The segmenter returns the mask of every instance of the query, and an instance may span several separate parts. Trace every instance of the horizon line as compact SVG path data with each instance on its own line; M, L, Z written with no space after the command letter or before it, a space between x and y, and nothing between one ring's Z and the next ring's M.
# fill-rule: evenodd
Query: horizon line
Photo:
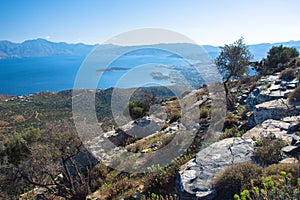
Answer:
M161 43L142 44L138 45L125 45L109 43L97 43L79 42L61 41L54 41L46 38L38 37L37 38L27 39L20 42L14 41L7 39L1 39L0 42L4 42L5 41L10 42L16 44L21 44L28 41L43 40L53 43L64 43L72 45L75 45L80 44L92 46L102 45L106 45L125 46L145 46L149 45L168 44L192 44L202 46L209 46L218 47L223 46L226 44L222 45L204 44L193 43L181 42ZM246 46L256 45L265 44L278 44L294 42L300 42L300 38L299 40L294 40L275 42L264 42L258 43L246 44Z

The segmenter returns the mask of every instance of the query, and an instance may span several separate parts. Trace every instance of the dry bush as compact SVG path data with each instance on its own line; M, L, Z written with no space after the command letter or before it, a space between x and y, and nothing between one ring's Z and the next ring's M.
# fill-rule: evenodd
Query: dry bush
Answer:
M253 82L250 86L249 88L250 90L251 91L257 87L258 85L258 83L257 82Z
M9 125L9 123L3 120L0 120L0 127L4 127L8 125Z
M216 189L217 193L217 199L221 199L232 198L234 194L238 194L245 189L249 189L251 186L251 180L254 180L261 176L262 172L262 168L259 166L249 161L248 162L238 163L240 164L235 164L226 168L222 171L218 173L213 181L214 188Z
M224 125L224 129L223 127L224 131L226 129L230 129L230 128L238 126L238 125L240 118L238 115L235 115L231 113L228 113L225 118Z
M24 116L20 115L14 115L16 116L12 116L11 119L12 119L14 123L20 123L25 121L25 120Z
M257 141L257 146L254 152L253 153L253 158L258 162L263 165L269 165L277 163L282 159L283 155L282 151L281 150L285 145L286 147L286 142L281 139L274 139L271 137L265 137L261 140Z
M288 96L288 102L292 104L298 104L300 101L300 86L299 86L291 92Z
M290 68L286 68L288 69L283 70L280 75L280 78L285 81L291 81L296 78L296 73L295 69Z
M300 67L300 59L298 59L300 58L296 59L296 66Z

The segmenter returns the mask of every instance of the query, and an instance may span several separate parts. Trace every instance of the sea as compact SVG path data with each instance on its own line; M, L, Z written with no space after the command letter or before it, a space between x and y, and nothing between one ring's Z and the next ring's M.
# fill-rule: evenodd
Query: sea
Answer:
M108 66L102 66L94 62L93 64L87 65L85 56L56 56L29 58L18 58L0 59L0 94L13 95L27 95L46 91L55 92L72 89L76 86L81 88L96 89L105 89L113 87L128 88L136 87L159 86L166 86L172 84L172 80L167 78L173 70L174 66L179 66L183 67L188 65L187 61L175 56L165 55L155 55L130 55L119 58L113 62ZM78 79L83 68L89 68L89 78L98 80L97 84L91 87L90 84L80 83ZM152 76L157 73L162 74L161 78Z

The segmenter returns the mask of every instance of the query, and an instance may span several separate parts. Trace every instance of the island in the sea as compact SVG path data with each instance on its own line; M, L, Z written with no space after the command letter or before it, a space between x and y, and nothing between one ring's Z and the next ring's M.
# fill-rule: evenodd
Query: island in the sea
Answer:
M110 72L120 70L128 70L131 68L117 67L114 67L110 68L100 69L96 70L96 73L99 74L105 72Z
M170 77L167 75L162 74L164 73L158 72L151 72L150 75L151 75L153 79L160 80L168 80Z

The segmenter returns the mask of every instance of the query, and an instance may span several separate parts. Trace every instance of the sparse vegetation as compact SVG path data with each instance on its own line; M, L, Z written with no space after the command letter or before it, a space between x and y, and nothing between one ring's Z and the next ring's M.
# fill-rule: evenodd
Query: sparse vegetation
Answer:
M200 114L200 118L207 118L209 116L210 112L209 108L203 106L203 108L202 106L199 110Z

